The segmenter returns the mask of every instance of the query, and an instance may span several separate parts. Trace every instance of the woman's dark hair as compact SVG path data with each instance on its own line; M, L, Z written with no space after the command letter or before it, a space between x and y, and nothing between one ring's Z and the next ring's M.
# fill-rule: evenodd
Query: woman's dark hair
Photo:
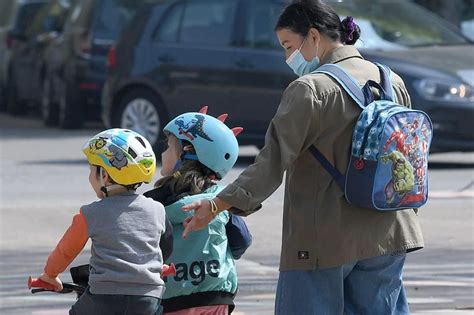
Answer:
M275 30L286 28L305 37L311 28L315 28L322 33L334 41L338 41L348 45L352 45L360 38L360 27L354 23L351 17L348 17L341 22L340 18L332 7L318 0L298 0L287 6L280 16L275 27Z
M214 180L216 179L215 173L207 167L198 161L185 159L178 170L172 175L161 178L155 183L155 187L167 187L172 195L179 195L185 193L192 194L198 194L203 192L210 187L215 184ZM187 153L195 154L195 152L188 152Z

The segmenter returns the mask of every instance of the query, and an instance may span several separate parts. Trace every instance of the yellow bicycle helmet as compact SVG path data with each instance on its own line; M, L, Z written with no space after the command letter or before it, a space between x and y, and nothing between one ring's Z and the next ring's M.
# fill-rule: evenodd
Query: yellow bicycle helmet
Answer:
M83 151L86 156L89 163L93 165L99 166L106 170L109 175L115 183L125 186L139 184L143 182L148 183L152 181L156 168L156 158L150 143L141 135L131 130L115 128L103 131L91 138L83 147Z

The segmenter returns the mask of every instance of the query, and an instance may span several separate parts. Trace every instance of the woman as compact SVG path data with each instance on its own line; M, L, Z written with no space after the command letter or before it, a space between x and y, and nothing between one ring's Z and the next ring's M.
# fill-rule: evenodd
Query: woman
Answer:
M232 213L246 216L260 209L260 204L278 188L286 170L286 178L281 259L275 309L276 314L410 314L402 282L402 271L406 252L422 248L424 244L416 213L412 209L385 213L361 208L348 204L341 189L307 149L314 144L340 172L344 174L348 163L352 133L360 110L347 93L334 81L324 74L310 74L321 65L332 63L340 66L356 78L361 86L369 80L380 82L379 70L374 64L364 59L353 45L360 36L360 29L349 16L342 21L332 8L316 0L307 0L290 4L279 17L275 30L286 55L288 64L300 78L291 83L285 91L277 112L270 124L265 139L265 146L257 157L255 163L247 168L237 179L212 200L201 200L185 206L184 210L196 209L195 217L187 221L184 237L191 231L203 228L212 218L211 210L231 209ZM392 84L399 103L410 107L410 99L403 82L397 75L392 74Z

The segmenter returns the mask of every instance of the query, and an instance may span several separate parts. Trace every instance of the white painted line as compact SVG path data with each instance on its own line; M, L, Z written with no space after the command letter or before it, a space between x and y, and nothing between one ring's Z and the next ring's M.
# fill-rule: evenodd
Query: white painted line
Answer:
M453 281L446 281L426 280L404 280L403 283L407 286L428 286L449 287L474 287L474 283L457 282Z
M438 264L421 264L409 262L404 265L404 270L417 269L415 270L422 269L434 269L439 270L446 269L450 270L457 269L465 268L470 270L474 270L474 265L471 263L460 263Z
M425 311L415 312L412 314L421 315L430 315L434 314L451 315L473 315L474 313L474 311L460 310L435 310L431 311Z
M446 199L453 198L474 198L474 190L466 190L464 191L430 191L428 197L431 198L437 199L441 199L448 198Z
M438 281L443 282L441 281L454 282L460 282L468 284L473 284L474 286L474 279L471 277L465 276L467 277L462 277L454 275L446 275L440 276L432 274L426 274L424 275L418 275L410 277L405 275L405 279L409 281L422 281L427 280Z
M434 298L430 297L426 298L412 298L408 297L408 300L409 304L435 304L448 303L452 303L455 301L451 299L441 298Z
M237 273L242 273L256 275L269 275L274 276L274 275L278 276L279 272L278 268L276 267L266 266L256 262L249 260L245 259L241 259L237 261L236 262Z
M69 314L69 309L61 309L59 310L42 310L32 311L31 315L65 315Z

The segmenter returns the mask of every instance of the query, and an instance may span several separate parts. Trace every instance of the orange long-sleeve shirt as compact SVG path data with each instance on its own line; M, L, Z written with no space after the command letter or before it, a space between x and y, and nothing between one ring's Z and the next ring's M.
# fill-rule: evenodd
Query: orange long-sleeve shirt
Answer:
M82 250L86 244L89 237L87 223L81 209L80 213L74 216L72 223L64 234L62 238L48 258L44 271L49 277L55 277L62 273L78 255Z

